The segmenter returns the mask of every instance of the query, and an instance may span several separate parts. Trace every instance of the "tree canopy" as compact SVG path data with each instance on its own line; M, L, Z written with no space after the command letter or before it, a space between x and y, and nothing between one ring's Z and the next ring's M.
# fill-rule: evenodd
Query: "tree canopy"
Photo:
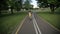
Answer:
M0 0L0 13L1 15L1 10L5 10L10 8L11 9L11 13L13 13L13 9L19 10L18 9L20 10L22 7L22 0Z
M31 3L30 5L31 0L26 0L23 6L25 6L23 7L27 9L27 10L33 7L32 6Z
M54 10L59 7L60 7L60 0L37 0L38 2L39 7L40 7L45 6L50 7L52 13L54 13ZM42 5L43 6L41 6L41 5Z

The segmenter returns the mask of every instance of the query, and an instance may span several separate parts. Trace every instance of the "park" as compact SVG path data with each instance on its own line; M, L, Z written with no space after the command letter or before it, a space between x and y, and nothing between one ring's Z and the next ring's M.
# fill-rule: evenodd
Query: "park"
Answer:
M60 0L0 0L0 34L60 34ZM31 12L31 21L28 14L30 10Z

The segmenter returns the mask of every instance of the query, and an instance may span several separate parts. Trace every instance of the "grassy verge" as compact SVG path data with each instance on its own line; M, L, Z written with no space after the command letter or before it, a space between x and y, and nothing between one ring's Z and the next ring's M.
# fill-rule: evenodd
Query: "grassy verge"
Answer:
M38 13L38 15L46 20L51 24L59 29L60 29L60 14L54 14L48 13L44 12L46 13Z
M0 17L0 34L11 34L12 31L17 24L19 24L26 15L26 11L25 13L23 12L19 12L21 13L10 15Z

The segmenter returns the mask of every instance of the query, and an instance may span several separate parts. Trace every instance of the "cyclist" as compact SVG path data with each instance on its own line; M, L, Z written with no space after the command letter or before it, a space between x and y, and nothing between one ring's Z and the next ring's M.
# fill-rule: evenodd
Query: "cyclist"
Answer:
M32 13L33 12L29 11L29 15L30 21L32 18Z

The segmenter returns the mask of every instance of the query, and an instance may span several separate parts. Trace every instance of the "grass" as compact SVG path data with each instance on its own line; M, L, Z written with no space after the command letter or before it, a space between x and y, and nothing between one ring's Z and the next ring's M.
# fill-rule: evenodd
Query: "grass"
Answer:
M11 34L11 33L14 29L17 24L19 24L26 15L26 11L25 13L23 12L19 12L21 13L10 15L0 17L0 34Z
M41 12L37 14L39 15L39 16L46 20L51 24L59 29L60 29L60 14L55 14L57 13L53 14L45 12L46 13L42 12Z

